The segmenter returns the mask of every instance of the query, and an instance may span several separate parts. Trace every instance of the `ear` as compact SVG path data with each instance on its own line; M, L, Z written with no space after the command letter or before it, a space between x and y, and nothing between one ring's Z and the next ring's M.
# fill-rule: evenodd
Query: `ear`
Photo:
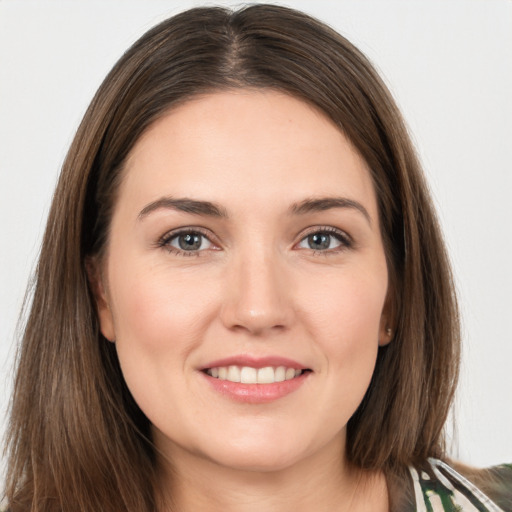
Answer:
M395 334L396 317L395 310L395 302L392 291L388 289L388 292L381 316L379 327L379 346L385 346L391 342Z
M95 302L101 332L106 339L112 342L115 342L115 332L113 318L109 303L108 295L106 289L105 282L100 263L97 257L88 257L86 260L86 270L88 279Z

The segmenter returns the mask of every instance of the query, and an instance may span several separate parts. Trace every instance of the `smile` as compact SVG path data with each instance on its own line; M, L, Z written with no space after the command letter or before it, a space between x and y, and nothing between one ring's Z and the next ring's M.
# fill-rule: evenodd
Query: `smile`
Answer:
M219 380L245 384L271 384L291 380L302 375L303 372L308 371L284 366L256 368L248 366L243 366L232 365L228 366L222 366L205 369L205 372L210 376Z
M204 376L206 382L212 390L226 398L239 402L257 404L269 403L282 398L298 390L303 384L314 372L304 364L284 357L276 356L254 357L240 354L210 362L201 368L199 373Z

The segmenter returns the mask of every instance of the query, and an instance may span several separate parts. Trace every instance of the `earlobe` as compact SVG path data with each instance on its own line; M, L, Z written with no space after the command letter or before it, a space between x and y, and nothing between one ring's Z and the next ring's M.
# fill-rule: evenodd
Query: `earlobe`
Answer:
M383 328L381 325L379 336L379 346L384 346L388 344L392 341L393 337L393 329L385 324Z
M100 326L100 330L104 337L111 342L115 342L115 332L112 314L110 307L103 276L100 270L100 266L96 257L88 257L86 260L86 270L89 283L94 299L99 322Z
M383 310L380 321L379 330L379 346L385 346L393 340L395 333L394 327L395 323L395 311L394 302L392 298L390 293L388 293Z

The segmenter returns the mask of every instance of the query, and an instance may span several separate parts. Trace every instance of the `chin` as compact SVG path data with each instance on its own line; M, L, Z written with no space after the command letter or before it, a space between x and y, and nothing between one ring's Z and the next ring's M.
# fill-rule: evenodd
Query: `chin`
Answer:
M239 472L266 473L276 472L290 468L302 459L301 455L296 453L272 453L272 450L259 450L254 452L230 453L225 453L220 457L210 458L211 462L229 469Z
M238 439L230 438L217 444L212 443L202 452L210 461L221 466L239 471L268 473L284 470L294 466L307 459L320 448L316 446L312 446L310 440L299 438L294 438L289 432L287 436L279 436L274 430L274 436L266 437L261 434L257 437Z

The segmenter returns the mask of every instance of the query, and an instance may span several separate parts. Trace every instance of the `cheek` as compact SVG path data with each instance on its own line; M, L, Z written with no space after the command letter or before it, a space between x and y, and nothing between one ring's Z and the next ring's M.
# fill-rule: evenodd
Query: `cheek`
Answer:
M309 286L301 291L303 298L304 316L311 334L329 349L336 351L341 350L361 351L368 345L377 347L381 320L387 289L387 276L386 272L362 274L342 274L333 272L331 276L327 276L316 286Z
M183 373L183 368L187 363L188 357L201 342L213 312L212 294L216 293L214 287L210 287L199 294L197 286L193 286L191 277L170 276L160 268L151 270L142 269L134 271L133 265L128 275L121 266L111 272L112 290L116 290L112 297L114 323L116 335L116 347L120 363L126 383L139 404L148 415L151 410L151 404L158 402L156 398L162 390L169 389L169 385L179 386L178 376Z
M320 357L324 362L323 369L327 383L322 394L318 398L325 410L336 411L345 411L342 422L347 422L359 405L369 385L374 371L379 345L379 331L387 290L387 273L385 269L372 272L355 272L351 273L333 272L329 279L324 279L321 287L308 287L307 299L303 303L306 310L304 316L308 331L313 338ZM340 418L336 416L332 423L336 425Z
M200 294L191 276L170 275L161 268L137 269L132 265L128 275L128 262L112 270L110 277L111 286L114 293L112 297L114 323L116 335L116 349L125 381L139 407L153 423L159 418L167 418L177 408L183 407L179 397L185 394L187 383L183 378L191 353L201 344L214 308L212 297L217 293L214 286L210 286Z
M330 410L347 412L342 421L347 422L360 404L369 386L375 367L379 344L379 330L386 293L386 281L372 278L359 279L346 279L337 286L333 283L323 301L324 307L318 308L312 320L317 333L322 333L322 337L317 339L327 361L326 377L330 385L326 386L325 402L331 405ZM335 416L334 421L340 420Z
M209 316L212 303L211 295L215 293L211 287L198 293L198 287L193 284L194 278L163 272L158 269L133 272L125 278L121 268L112 275L113 288L117 292L112 297L114 320L117 338L123 342L137 344L146 349L164 350L170 346L177 348L193 341Z

